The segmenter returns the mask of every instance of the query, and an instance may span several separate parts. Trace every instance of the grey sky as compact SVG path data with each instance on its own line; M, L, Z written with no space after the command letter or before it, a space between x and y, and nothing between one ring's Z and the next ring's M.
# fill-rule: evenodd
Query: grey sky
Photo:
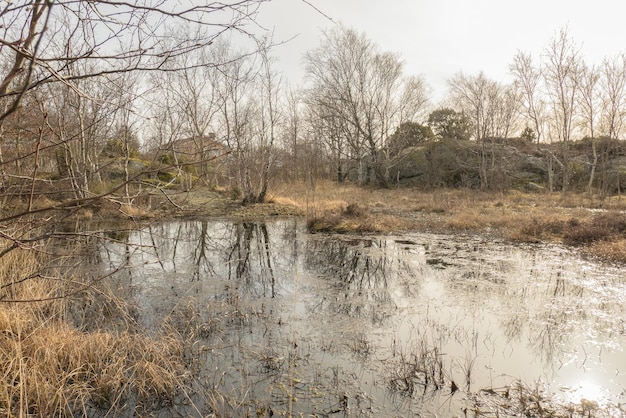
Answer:
M488 77L501 81L507 81L509 64L518 49L529 52L538 60L545 47L560 29L566 27L576 43L581 46L583 56L588 63L597 63L607 56L613 56L626 51L626 3L619 0L570 1L540 0L509 1L502 0L307 0L336 22L364 33L383 50L399 52L405 64L405 74L421 75L433 90L433 97L437 100L445 94L447 79L460 70L473 75L483 70ZM308 50L319 45L320 31L335 24L301 0L273 0L264 6L258 20L262 26L275 32L275 40L294 39L277 49L278 65L292 84L301 84L303 75L302 55Z

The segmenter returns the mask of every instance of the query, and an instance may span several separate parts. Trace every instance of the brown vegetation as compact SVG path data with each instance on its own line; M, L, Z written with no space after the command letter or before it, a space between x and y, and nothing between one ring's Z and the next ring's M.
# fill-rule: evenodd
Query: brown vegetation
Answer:
M307 225L310 232L335 232L340 233L357 232L361 233L372 232L383 232L392 229L396 229L401 224L397 218L381 215L375 215L367 209L356 203L350 203L341 209L339 213L328 212L321 216L312 218L308 220Z
M536 193L524 193L516 191L501 193L462 189L446 189L426 191L412 188L387 189L358 187L350 184L339 185L328 182L319 182L313 188L300 185L283 185L277 189L281 198L276 200L295 207L307 217L309 229L315 232L394 232L412 230L447 232L466 232L496 234L520 242L558 242L579 247L588 254L615 261L626 261L626 216L623 212L626 208L626 199L618 196L606 199L597 199L586 194Z
M194 336L174 330L181 327L165 327L151 336L146 335L133 320L132 306L101 283L88 283L78 278L54 275L54 280L41 273L47 262L45 252L16 248L0 258L0 360L2 379L0 386L0 414L12 415L22 412L40 416L87 415L96 411L108 411L112 414L122 413L131 403L138 412L146 413L168 402L184 389L188 368L184 343ZM275 195L268 198L270 203L242 206L222 194L200 189L172 196L165 211L162 205L152 205L170 214L175 210L183 216L223 216L257 218L278 215L305 215L311 232L378 233L417 230L439 232L491 234L521 242L558 242L580 248L582 252L608 260L626 262L626 200L619 197L603 200L580 194L532 193L512 192L500 193L463 189L420 190L415 188L380 189L328 182L318 182L314 184L285 184L275 187ZM148 205L132 213L129 207L121 206L128 216L151 216ZM406 374L399 374L394 381L401 389L411 383ZM94 207L95 216L85 207L79 217L102 216L107 212ZM54 201L41 198L32 207L56 205ZM121 205L112 205L111 215L119 211ZM25 281L15 282L15 277L27 277ZM453 388L451 381L441 387ZM197 330L191 334L201 334L207 330Z
M185 371L182 342L172 333L163 332L153 338L135 331L124 301L103 286L85 283L75 278L57 279L42 277L40 269L42 264L33 251L17 249L0 259L0 368L2 378L0 382L0 414L7 416L28 414L34 416L86 416L95 411L107 411L113 415L123 412L129 403L134 404L138 412L147 411L172 398L181 384ZM88 331L68 318L86 316L85 308L100 304L100 314L113 312L120 317L116 319L104 316L100 318L101 328ZM17 283L14 277L28 277Z

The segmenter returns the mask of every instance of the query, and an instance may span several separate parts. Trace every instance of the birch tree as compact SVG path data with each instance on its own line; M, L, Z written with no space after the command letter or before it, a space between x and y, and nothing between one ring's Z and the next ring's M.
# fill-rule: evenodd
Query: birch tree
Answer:
M397 54L379 51L378 47L364 35L342 26L324 33L320 46L305 54L306 72L308 78L309 104L321 108L319 113L335 120L333 124L340 127L345 141L349 146L350 157L355 161L360 182L365 183L370 182L372 171L380 184L387 184L381 152L386 140L402 122L414 117L422 111L427 101L424 84L417 79L408 79L403 76L402 62Z
M545 102L542 95L542 75L541 68L534 65L530 54L518 51L513 60L513 62L510 66L510 70L514 77L514 85L520 93L521 99L521 104L524 111L525 117L529 119L536 136L537 143L540 143L544 137L544 127L546 118L545 111Z
M282 79L274 70L269 49L271 41L266 39L259 44L255 54L237 49L229 42L218 44L213 51L214 61L222 64L213 67L209 75L215 97L217 128L220 138L228 147L232 153L231 176L233 183L233 188L241 193L244 203L259 203L264 201L267 195L272 166L275 154L275 145L282 116L280 97L282 89Z
M493 80L488 79L482 72L475 76L469 76L460 72L450 79L448 83L450 91L450 99L462 113L467 115L471 121L474 128L474 137L480 143L479 170L482 190L490 187L492 174L496 169L496 163L493 148L493 138L507 138L514 123L519 100L512 87L503 85Z
M601 130L609 139L603 151L603 161L607 163L611 154L616 152L618 148L617 141L623 133L623 129L626 104L626 55L621 53L618 57L604 59L600 68L601 77L600 82L601 108L600 125ZM610 184L609 170L605 168L602 175L602 189L604 193L610 187L614 187L620 192L621 188L619 171L615 174L615 184Z
M474 128L474 138L479 141L489 138L507 138L515 125L515 120L518 106L519 98L510 85L505 85L489 79L481 71L477 76L472 76L459 72L448 81L450 99L460 111L469 117Z
M276 140L283 117L281 109L280 99L282 87L282 78L273 68L273 60L269 53L267 47L260 48L261 68L259 75L259 84L261 95L260 107L259 111L260 115L260 125L258 135L259 141L257 145L259 158L258 162L260 166L258 181L256 188L248 190L244 199L244 203L259 203L264 202L267 196L272 167L274 162Z
M626 54L621 54L614 58L608 58L603 61L599 71L601 75L600 85L601 97L601 128L604 134L613 139L619 139L623 129L626 104Z
M579 106L581 110L583 128L588 132L592 147L592 157L591 168L587 188L587 192L591 194L597 166L598 162L598 156L596 142L596 128L599 112L599 86L600 74L597 68L593 66L582 65L580 83Z
M551 110L553 122L553 127L562 146L560 160L556 160L562 169L562 191L566 192L568 188L571 172L569 161L569 146L575 125L576 109L576 99L580 83L581 65L581 60L578 47L570 37L566 29L562 29L549 44L545 52L546 61L544 67L544 74L547 92L551 105Z

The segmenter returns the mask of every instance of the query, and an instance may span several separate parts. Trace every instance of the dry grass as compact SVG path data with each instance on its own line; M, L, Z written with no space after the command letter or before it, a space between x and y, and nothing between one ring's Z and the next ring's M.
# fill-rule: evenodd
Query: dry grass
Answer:
M272 195L267 198L267 203L272 203L280 205L289 206L299 208L299 203L288 197L276 196Z
M129 401L136 403L137 411L150 409L171 398L181 384L185 371L182 342L173 335L162 334L153 338L127 330L98 330L87 333L66 320L70 298L55 298L78 284L74 281L38 278L37 273L42 264L32 251L17 249L0 258L0 289L2 300L0 309L0 414L7 416L64 416L89 415L89 411L102 410L114 415L122 411ZM30 276L27 280L15 280Z
M122 215L126 217L129 217L134 219L139 218L144 218L148 217L148 212L144 208L134 205L125 203L120 205L120 209L119 210Z
M382 215L375 215L369 210L356 203L348 204L337 213L326 210L322 216L309 218L307 224L309 231L314 232L325 232L348 233L354 232L358 233L379 232L383 232L402 229L404 224L401 218L397 217Z
M626 238L622 237L609 241L602 241L593 243L586 248L586 252L591 255L603 259L622 263L626 263Z
M45 196L38 196L33 202L33 206L32 204L33 209L37 209L42 208L54 206L57 203L50 199Z
M9 316L13 330L5 334L0 341L1 350L0 361L2 365L4 386L0 394L1 404L5 406L5 412L26 412L43 416L58 416L96 408L115 410L130 399L136 399L150 409L153 403L170 397L175 390L181 377L176 373L182 366L174 360L181 357L182 347L174 341L164 339L159 341L128 333L116 334L108 332L84 333L56 321L36 328L25 327L14 317Z
M527 193L516 191L501 193L462 189L419 190L406 188L398 189L380 189L328 182L318 182L313 186L302 184L292 184L279 186L274 201L297 207L300 213L306 214L310 229L314 231L341 232L391 232L405 230L416 230L491 233L519 242L557 242L579 246L590 254L614 261L626 261L624 242L626 238L626 198L618 197L603 199L585 194L537 193ZM357 217L349 213L354 204L361 209Z

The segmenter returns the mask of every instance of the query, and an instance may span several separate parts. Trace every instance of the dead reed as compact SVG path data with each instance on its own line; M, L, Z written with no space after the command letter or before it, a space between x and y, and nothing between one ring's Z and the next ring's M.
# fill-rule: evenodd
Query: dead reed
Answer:
M425 335L420 335L414 346L406 352L402 351L395 353L390 369L391 373L388 381L390 390L410 397L417 392L426 393L428 390L434 392L448 388L450 393L454 393L458 388L455 382L448 377L447 368L450 366L444 365L444 355L441 349L441 342L431 342Z
M130 411L149 411L164 402L169 402L180 387L184 386L185 368L182 342L174 334L162 332L153 337L138 333L129 327L88 331L69 320L69 316L76 316L76 305L89 304L85 296L93 292L77 279L47 277L41 274L45 262L39 253L25 249L15 249L0 259L0 396L0 414L7 416L85 416L99 410L114 416ZM111 301L109 309L117 309L126 302L119 300ZM100 297L111 297L101 291Z
M547 390L546 386L541 380L529 385L517 379L513 379L502 387L476 387L473 373L476 357L468 353L463 357L451 361L446 361L447 356L443 350L443 341L439 335L439 340L432 341L420 332L413 345L406 351L393 349L393 355L389 360L387 381L389 390L409 398L440 394L446 396L450 399L455 396L462 398L464 416L515 417L535 417L539 418L558 417L603 417L624 416L623 405L600 405L595 401L591 401L583 398L578 403L561 400ZM455 381L454 376L465 380L464 385L459 385L460 381ZM453 371L455 363L462 375Z

